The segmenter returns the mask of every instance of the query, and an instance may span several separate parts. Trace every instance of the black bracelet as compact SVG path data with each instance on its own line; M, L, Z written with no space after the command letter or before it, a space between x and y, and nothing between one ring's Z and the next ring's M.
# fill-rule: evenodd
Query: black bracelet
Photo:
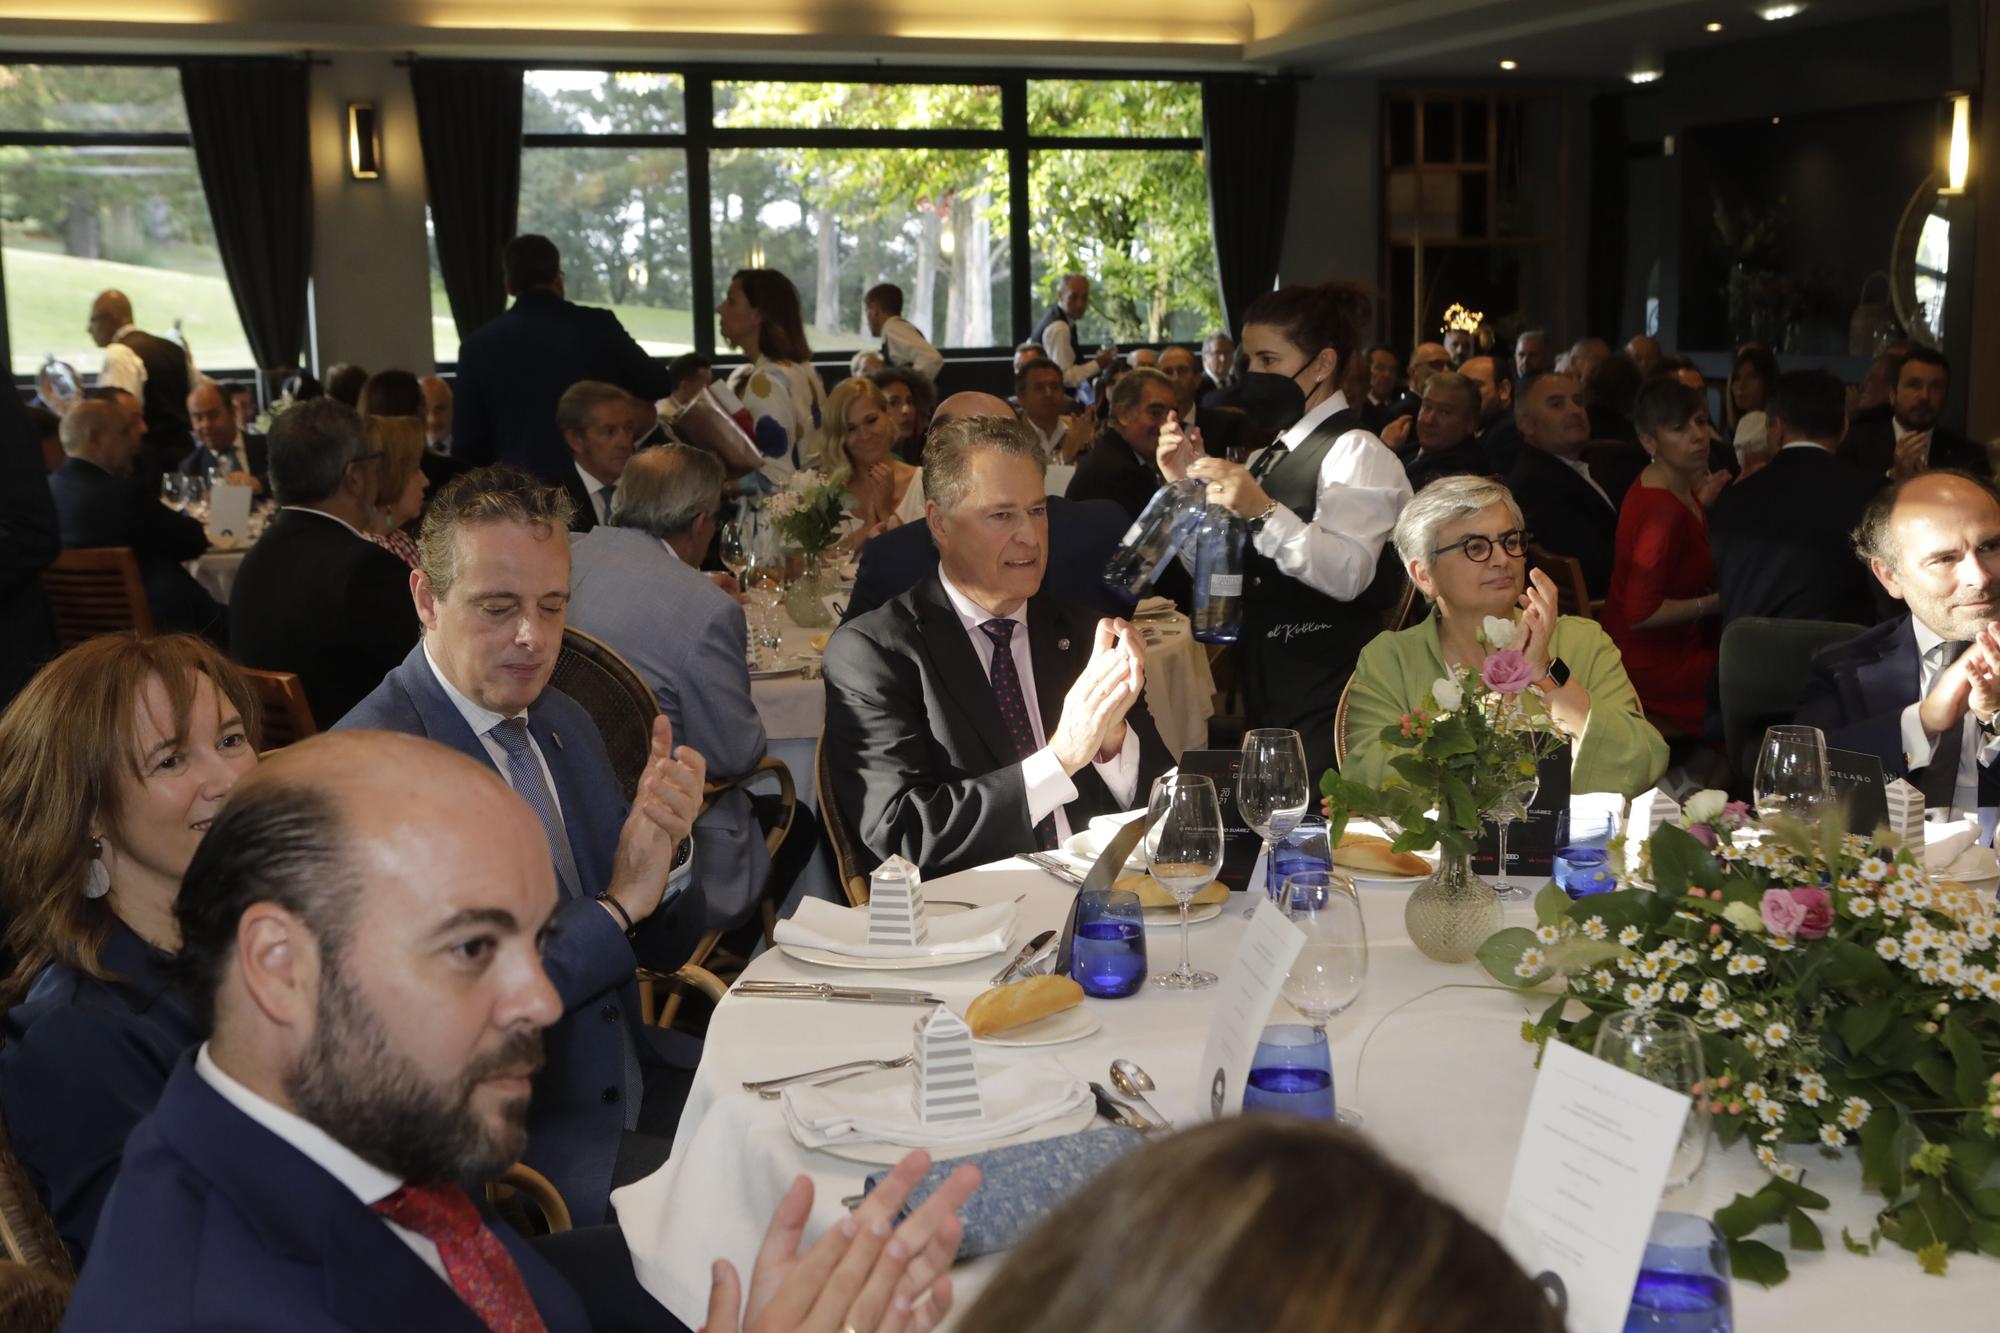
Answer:
M608 906L622 923L623 932L628 939L635 934L636 927L627 910L606 890L596 895L598 901Z

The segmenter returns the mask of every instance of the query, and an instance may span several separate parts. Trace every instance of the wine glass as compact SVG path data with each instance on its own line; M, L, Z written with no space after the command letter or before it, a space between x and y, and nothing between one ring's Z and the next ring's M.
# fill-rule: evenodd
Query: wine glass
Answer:
M1361 904L1350 879L1333 871L1307 870L1286 877L1281 902L1287 916L1306 938L1283 983L1282 996L1323 1036L1330 1018L1348 1007L1360 996L1368 969L1368 946ZM1343 1107L1336 1116L1345 1123L1359 1124L1359 1113Z
M1275 872L1275 848L1300 824L1310 807L1310 787L1300 733L1292 729L1262 728L1246 731L1242 744L1237 786L1237 803L1247 825L1260 836L1265 846L1267 895L1275 898L1282 884ZM1254 901L1245 915L1254 914Z
M1753 780L1753 800L1760 820L1780 814L1811 821L1828 795L1828 761L1824 736L1820 730L1809 726L1785 725L1768 727L1760 745Z
M1705 1159L1710 1122L1709 1101L1704 1095L1705 1069L1699 1034L1686 1016L1652 1010L1623 1010L1605 1016L1597 1034L1593 1052L1598 1059L1691 1097L1691 1104L1669 1172L1666 1188L1671 1191L1689 1183L1700 1170Z
M1164 988L1195 990L1213 986L1217 979L1213 973L1192 970L1189 958L1189 901L1214 880L1223 861L1223 829L1218 794L1211 778L1175 773L1162 778L1155 784L1150 803L1153 821L1145 833L1142 843L1151 876L1177 901L1180 911L1181 960L1177 970L1155 975L1155 984Z
M186 493L183 476L175 471L167 471L161 475L161 499L164 504L179 512L185 512L186 502Z
M1518 900L1530 896L1528 888L1508 878L1507 840L1510 824L1528 818L1529 809L1539 790L1539 779L1535 777L1507 789L1489 815L1497 827L1497 841L1498 855L1494 887L1497 895L1504 900Z

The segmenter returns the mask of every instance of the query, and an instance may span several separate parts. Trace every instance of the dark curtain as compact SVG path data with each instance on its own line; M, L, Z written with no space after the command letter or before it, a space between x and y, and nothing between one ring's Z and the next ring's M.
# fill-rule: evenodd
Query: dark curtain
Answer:
M1626 137L1623 94L1607 94L1594 97L1590 109L1590 225L1586 248L1586 325L1582 333L1603 336L1616 347L1644 326L1625 327L1626 247L1631 163ZM1644 317L1643 301L1639 309L1640 320Z
M1203 145L1209 185L1209 203L1220 293L1226 325L1235 334L1250 302L1275 284L1286 222L1295 135L1296 85L1291 79L1236 79L1205 80L1203 94Z
M502 251L515 232L520 181L523 67L505 64L415 61L410 68L440 273L460 336L464 338L506 309L506 297L501 270Z
M309 68L298 59L186 60L180 70L193 150L225 271L244 330L260 368L294 367L304 346L312 249L312 212L308 123Z

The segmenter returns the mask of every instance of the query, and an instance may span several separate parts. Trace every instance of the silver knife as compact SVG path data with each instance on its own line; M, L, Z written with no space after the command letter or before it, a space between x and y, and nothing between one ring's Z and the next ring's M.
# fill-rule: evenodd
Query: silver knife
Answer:
M1021 858L1074 887L1082 888L1085 876L1076 870L1067 862L1052 853L1034 852L1022 854Z
M1033 935L1009 963L991 978L989 985L996 986L1004 984L1017 973L1018 969L1040 950L1056 938L1058 931L1048 930Z
M928 992L908 989L838 986L825 983L811 983L757 982L740 982L731 988L733 992L756 998L798 998L842 1002L929 1005L943 1003L942 998Z

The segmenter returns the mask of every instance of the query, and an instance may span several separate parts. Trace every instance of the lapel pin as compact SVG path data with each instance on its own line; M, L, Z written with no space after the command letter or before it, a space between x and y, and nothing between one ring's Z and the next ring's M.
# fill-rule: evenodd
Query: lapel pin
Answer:
M559 733L552 730L550 734L554 745L559 751L563 749L563 743Z
M1070 647L1070 640L1067 638L1059 638L1057 645L1059 651L1068 651Z

